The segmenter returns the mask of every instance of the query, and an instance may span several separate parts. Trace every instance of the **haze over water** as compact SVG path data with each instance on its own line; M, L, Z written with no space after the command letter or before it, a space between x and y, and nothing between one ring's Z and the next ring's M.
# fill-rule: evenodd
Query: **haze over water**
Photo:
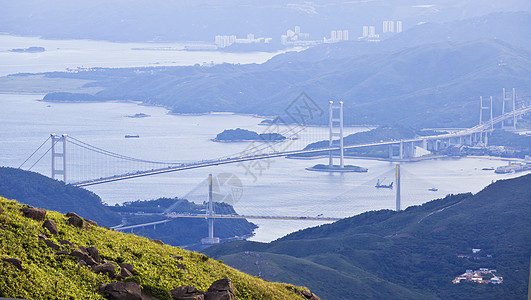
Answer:
M44 95L0 94L0 165L17 167L52 133L65 133L104 149L130 156L149 160L190 162L232 155L246 149L250 143L215 143L210 140L225 129L242 128L262 132L265 128L257 124L263 119L227 113L193 116L169 115L165 109L128 103L47 103L38 101ZM242 181L243 195L235 205L236 211L241 214L285 216L314 216L347 217L370 210L394 209L394 190L376 189L374 185L377 179L392 180L395 164L383 161L347 159L345 163L363 166L369 169L368 173L333 174L306 171L305 168L318 163L327 163L327 159L303 160L278 158L261 165L262 170L250 172L240 165L226 165L159 175L89 187L109 205L128 201L153 199L159 197L182 197L199 185L210 174L231 173ZM0 75L22 72L39 72L81 67L147 66L156 63L174 65L190 65L204 61L249 63L265 61L274 54L267 53L232 54L216 52L156 51L130 50L134 47L153 47L154 44L131 44L94 41L56 41L0 35L0 66ZM515 175L498 175L480 168L504 165L505 161L467 158L434 160L403 164L402 207L420 204L450 193L477 192L494 180L508 178ZM93 172L97 177L122 173L121 169L100 158L89 156L76 156L73 150L69 173L73 180ZM267 242L299 229L317 225L323 222L293 221L251 220L259 226L253 240ZM309 127L291 147L295 149L304 147L308 142L327 139L328 128ZM48 50L43 53L10 53L6 49L42 46ZM50 176L49 158L45 158L31 170ZM207 189L204 185L204 199L196 192L190 200L201 202L207 200ZM367 128L348 128L346 134L371 129ZM149 118L128 118L137 113L150 114ZM125 134L139 134L139 139L124 139ZM438 188L437 192L427 191L432 187ZM92 171L86 166L88 160L92 166Z

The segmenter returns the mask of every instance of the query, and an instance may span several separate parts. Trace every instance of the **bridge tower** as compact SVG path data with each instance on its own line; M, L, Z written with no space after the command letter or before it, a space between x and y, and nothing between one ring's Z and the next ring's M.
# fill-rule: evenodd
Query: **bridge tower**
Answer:
M516 129L517 120L516 115L516 95L515 88L512 89L512 95L510 96L507 95L506 90L507 89L503 88L502 97L502 115L506 113L506 111L509 111L509 103L511 104L510 107L511 106L513 114L513 119L512 126L513 124L513 129ZM502 120L501 125L502 129L506 126L506 122Z
M494 97L490 96L490 106L488 107L484 106L483 98L484 97L480 96L480 106L479 125L480 125L484 123L483 118L483 111L485 110L489 110L490 112L490 131L493 131L493 98ZM484 132L480 132L479 141L484 144L487 145L488 138L487 134L489 133L487 131ZM484 138L483 136L484 133Z
M340 168L344 168L344 154L343 131L343 103L344 102L340 101L338 106L334 106L334 102L330 100L329 105L329 147L332 148L333 146L333 138L337 136L339 137L340 149ZM333 167L333 152L331 149L329 152L329 167ZM334 117L334 110L339 110L339 117ZM339 125L339 132L334 131L334 126L336 126Z
M51 156L51 175L53 179L56 179L56 175L62 175L62 178L65 183L67 182L67 174L66 169L67 171L66 156L66 141L68 135L64 134L60 136L52 132L51 137L51 141L52 145L51 150L52 151ZM56 151L61 148L56 149L56 143L62 143L62 152ZM58 161L62 161L62 163L57 163ZM56 159L59 158L59 160Z
M401 209L401 203L400 184L400 164L397 164L396 167L396 189L396 211L400 211Z
M213 207L213 203L212 182L212 174L209 174L209 198L207 210L207 214L209 233L208 237L201 239L201 243L204 244L219 244L220 240L218 237L214 237L214 220L213 215L214 217Z

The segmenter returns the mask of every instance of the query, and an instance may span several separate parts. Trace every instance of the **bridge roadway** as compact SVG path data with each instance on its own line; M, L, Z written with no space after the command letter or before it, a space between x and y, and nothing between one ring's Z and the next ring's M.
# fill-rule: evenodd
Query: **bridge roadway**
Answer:
M187 164L183 164L175 166L147 171L142 171L92 180L74 183L71 184L78 187L88 186L129 179L166 173L213 166L256 160L267 159L291 155L321 152L335 150L339 150L339 147L327 147L329 148L306 149L255 155L245 156L215 160L210 160ZM491 124L496 124L507 119L513 118L513 112L509 112L484 123L471 128L452 133L432 136L426 136L409 139L370 143L355 145L344 146L344 149L349 149L385 145L390 145L403 143L418 142L425 140L439 140L469 135L489 130ZM531 107L526 107L518 109L514 115L519 116L531 111Z
M213 216L193 214L159 214L162 216L169 218L188 218L211 219L254 219L283 220L312 221L327 221L331 222L341 220L341 218L323 217L312 217L280 216L266 216L244 215L213 215ZM166 223L172 220L167 219L164 220L140 224L125 226L116 226L111 228L117 231L122 231L131 229L157 225ZM157 215L156 213L151 215Z

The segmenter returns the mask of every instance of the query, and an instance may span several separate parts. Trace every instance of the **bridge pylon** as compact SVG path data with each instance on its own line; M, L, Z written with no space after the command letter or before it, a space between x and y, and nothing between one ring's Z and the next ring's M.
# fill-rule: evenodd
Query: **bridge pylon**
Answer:
M67 135L63 134L60 136L52 132L51 137L51 141L52 145L51 150L51 177L56 180L56 175L61 175L64 182L67 182L67 171L66 157L67 159L66 150L66 143ZM57 143L62 143L62 152L58 152L59 147L55 148ZM62 161L62 163L57 163ZM59 160L56 159L59 158Z
M340 168L344 168L344 154L343 131L343 101L339 101L339 106L335 106L333 101L329 101L329 147L332 148L333 146L333 137L339 137L340 149ZM333 165L333 152L331 149L329 152L329 166L332 167ZM339 110L339 117L334 117L334 110ZM335 126L339 125L339 132L334 131Z
M214 237L214 218L213 203L212 182L212 174L209 174L209 199L208 203L207 214L209 233L208 237L201 239L201 243L204 244L219 244L220 240L219 237Z
M516 128L517 121L516 114L516 95L515 88L512 89L512 95L508 96L505 88L503 88L502 97L502 115L503 115L507 112L513 111L513 115L512 126L515 131ZM505 120L501 122L501 127L502 129L506 127L506 122ZM510 106L511 110L508 110Z

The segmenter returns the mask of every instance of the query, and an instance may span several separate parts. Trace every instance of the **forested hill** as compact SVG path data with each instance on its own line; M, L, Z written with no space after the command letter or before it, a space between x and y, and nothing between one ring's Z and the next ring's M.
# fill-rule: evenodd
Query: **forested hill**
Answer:
M398 212L386 210L369 212L330 224L300 231L268 244L249 242L228 243L206 249L205 253L220 259L231 265L251 274L260 273L264 279L290 281L294 283L304 279L307 285L325 299L344 299L345 292L353 298L365 299L387 297L399 292L397 286L423 295L410 298L469 299L526 299L529 271L529 255L531 248L531 173L517 178L497 181L475 195L469 194L452 195ZM505 279L500 285L471 283L452 284L452 279L470 269L476 270L480 268L497 269L497 274ZM482 249L474 254L472 249Z
M37 173L8 167L0 167L0 196L10 199L16 199L22 203L51 210L55 210L63 213L74 212L84 217L95 221L102 226L109 226L118 225L121 221L121 217L116 213L108 209L103 203L99 196L88 190L68 185L61 181L55 180Z
M211 67L166 67L132 70L134 69L116 70L101 69L74 74L60 73L50 73L45 76L97 80L104 89L94 95L93 100L134 100L168 107L173 113L201 113L215 111L228 111L266 115L280 115L288 122L295 122L289 116L289 109L296 109L301 103L294 102L303 91L324 111L331 99L341 99L345 104L345 124L399 124L416 127L467 127L477 124L477 104L479 95L498 95L503 87L513 87L525 94L531 83L531 51L499 40L491 39L468 42L444 42L413 47L397 51L377 53L338 59L328 58L310 63L294 59L283 63L273 62L260 65L232 65L224 64ZM51 101L87 99L88 95L67 95L50 93L43 99ZM307 122L324 124L328 122L327 113L313 115ZM496 102L495 115L502 109Z

